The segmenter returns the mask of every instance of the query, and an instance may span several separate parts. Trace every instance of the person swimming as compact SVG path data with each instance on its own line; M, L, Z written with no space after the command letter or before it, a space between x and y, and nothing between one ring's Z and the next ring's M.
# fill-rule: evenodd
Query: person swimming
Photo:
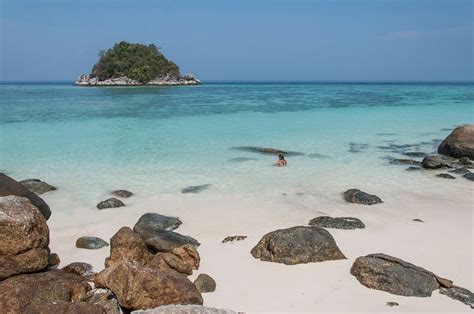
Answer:
M283 154L281 154L277 157L279 157L278 161L275 164L275 166L279 167L283 167L287 166L287 161L285 159Z

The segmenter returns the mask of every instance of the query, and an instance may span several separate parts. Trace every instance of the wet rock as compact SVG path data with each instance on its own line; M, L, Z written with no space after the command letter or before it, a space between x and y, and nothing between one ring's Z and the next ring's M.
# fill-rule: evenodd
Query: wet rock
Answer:
M468 172L470 173L466 173L462 176L465 178L471 181L474 181L474 173Z
M420 166L421 164L421 162L419 161L408 159L400 159L394 158L389 161L390 164L399 165L411 165Z
M124 198L128 198L134 195L133 194L133 193L129 191L125 190L115 190L111 192L111 194L116 196Z
M20 183L0 172L0 197L12 195L16 196L25 197L30 200L33 205L38 208L47 221L51 215L51 211L49 207L39 196L32 192L27 188Z
M400 305L396 302L387 302L386 305L391 307L398 306Z
M369 194L361 191L357 189L350 189L346 191L345 191L343 195L345 200L348 202L366 205L373 205L379 203L383 203L383 202L378 196Z
M133 311L132 314L237 314L237 312L231 310L223 309L212 308L198 305L167 305L163 306L148 310L143 310Z
M300 156L304 155L304 153L292 151L288 151L272 148L259 147L251 146L242 146L238 147L234 147L233 149L241 151L243 151L262 154L267 155L278 155L282 154L286 156Z
M212 292L216 290L216 283L214 279L208 275L206 274L199 274L195 281L194 280L194 284L197 288L199 292L203 293L207 293Z
M470 291L464 288L463 288L456 286L451 286L453 287L449 288L440 287L440 293L449 297L456 300L460 301L474 309L474 294Z
M417 171L422 170L422 168L413 166L411 166L407 168L406 167L405 171Z
M110 239L110 256L105 259L105 267L110 267L123 262L131 261L136 262L142 265L147 265L153 256L148 249L144 239L139 234L134 232L128 227L123 227Z
M361 152L369 148L368 144L361 143L357 143L351 142L349 144L349 152L352 153L357 153Z
M182 189L182 193L185 194L190 193L194 193L196 194L208 189L210 186L211 188L211 184L206 184L202 185L192 186L185 187L187 188Z
M460 174L464 174L472 172L467 168L463 166L464 167L459 167L453 170L448 171L451 173Z
M48 263L47 268L50 269L55 269L59 266L60 262L60 258L59 258L58 254L54 253L52 253L48 255Z
M38 195L45 193L50 191L57 190L57 188L49 184L38 179L28 179L20 181L21 184L31 191Z
M423 158L427 156L428 154L424 152L415 151L412 151L408 152L404 152L403 154L410 157L414 157Z
M97 207L99 210L109 208L113 208L122 207L126 205L120 200L116 198L109 198L109 199L102 201L97 204Z
M102 239L97 237L88 236L84 236L79 238L76 240L76 247L78 248L96 250L94 249L99 249L105 247L109 245L106 241Z
M134 231L139 234L145 239L149 238L154 237L159 230L173 230L179 227L183 223L178 218L167 216L162 215L155 213L147 213L141 216L133 228Z
M247 236L238 235L236 236L228 236L223 239L222 242L223 243L231 242L236 241L241 241L247 238Z
M96 288L98 289L90 290L87 294L86 298L84 301L90 304L98 305L104 310L105 314L121 314L123 313L114 294L110 290L101 288ZM81 314L85 312L81 312L77 314Z
M276 230L265 235L251 251L252 256L263 261L281 263L291 265L303 263L318 262L329 260L334 260L345 259L345 257L338 247L332 236L324 228L314 227L299 226L295 227Z
M435 175L440 178L451 179L455 179L455 177L449 174L445 173L440 173L442 174Z
M0 197L0 281L14 275L39 271L44 269L48 266L49 246L49 230L44 217L40 212L27 198L15 196Z
M192 282L188 280L185 276L178 275L168 271L162 271L154 268L146 267L136 263L130 262L124 262L105 269L96 275L95 280L96 286L100 288L108 288L115 294L120 305L128 310L149 309L168 304L195 304L202 305L203 301L202 296Z
M240 162L253 161L257 160L256 158L240 157L236 157L238 158L233 158L226 160L229 162Z
M201 244L197 240L189 236L186 236L172 231L164 230L157 230L153 237L145 239L147 244L153 251L158 252L166 252L178 247L189 244L196 248Z
M91 288L84 278L59 270L52 270L52 271L30 274L24 274L12 277L0 282L0 309L5 313L103 313L102 309L96 305L92 305L81 301L85 299L88 292Z
M394 257L383 254L372 254L355 259L351 269L351 274L355 276L361 284L367 287L388 292L396 295L409 296L426 297L431 296L433 290L437 289L441 286L448 287L452 286L452 282L446 279L440 277L422 268Z
M379 149L389 151L395 153L403 154L407 152L412 150L416 150L420 148L418 144L397 144L392 143L382 146L378 146Z
M64 271L78 276L84 277L87 281L93 281L95 274L93 267L91 264L83 262L74 262L70 264L61 269Z
M335 218L327 216L322 216L311 219L308 224L312 226L322 227L325 228L344 229L348 230L361 229L365 228L365 224L360 220L356 218L350 217L335 217Z
M469 124L458 127L452 131L452 133L439 145L438 149L438 153L456 158L467 157L474 160L474 124Z
M427 156L423 159L422 164L423 168L428 169L436 169L449 168L453 168L456 166L457 162L455 159L448 157L440 155L431 155Z

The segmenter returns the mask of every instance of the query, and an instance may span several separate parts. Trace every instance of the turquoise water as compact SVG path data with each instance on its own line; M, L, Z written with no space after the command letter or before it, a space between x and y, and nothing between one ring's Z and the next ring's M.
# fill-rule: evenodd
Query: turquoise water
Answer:
M208 84L194 87L88 88L57 84L23 85L0 85L0 169L18 179L37 177L78 195L89 193L93 194L116 188L125 188L149 195L157 193L179 193L182 188L190 185L211 184L211 189L202 193L225 192L262 192L275 189L296 191L311 189L311 186L369 180L383 184L403 184L406 178L405 166L390 166L386 157L402 157L403 149L384 149L380 146L412 144L405 151L434 152L438 143L458 124L473 123L474 85L461 84ZM274 157L233 149L240 146L261 146L301 152L302 156L288 156L289 166L283 170L273 167Z

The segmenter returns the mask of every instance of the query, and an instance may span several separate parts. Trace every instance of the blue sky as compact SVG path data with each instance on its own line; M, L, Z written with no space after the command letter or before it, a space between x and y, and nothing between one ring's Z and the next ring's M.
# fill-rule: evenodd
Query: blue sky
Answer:
M198 0L116 0L0 0L1 36L1 80L74 80L80 73L89 72L98 58L98 51L109 48L116 42L123 40L142 43L153 43L162 48L162 52L180 66L183 73L192 72L204 80L271 80L430 81L473 80L473 19L473 0L377 0Z

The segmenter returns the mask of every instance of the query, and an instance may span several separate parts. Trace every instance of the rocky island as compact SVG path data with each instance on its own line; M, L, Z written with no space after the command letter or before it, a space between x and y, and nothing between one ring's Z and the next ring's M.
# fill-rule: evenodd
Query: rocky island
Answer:
M113 48L99 53L100 59L93 67L91 74L82 74L75 83L75 85L82 86L134 86L153 85L162 86L185 85L198 85L202 83L191 74L181 75L179 67L173 62L167 59L154 44L147 45L139 44L134 44L123 41L115 44Z

